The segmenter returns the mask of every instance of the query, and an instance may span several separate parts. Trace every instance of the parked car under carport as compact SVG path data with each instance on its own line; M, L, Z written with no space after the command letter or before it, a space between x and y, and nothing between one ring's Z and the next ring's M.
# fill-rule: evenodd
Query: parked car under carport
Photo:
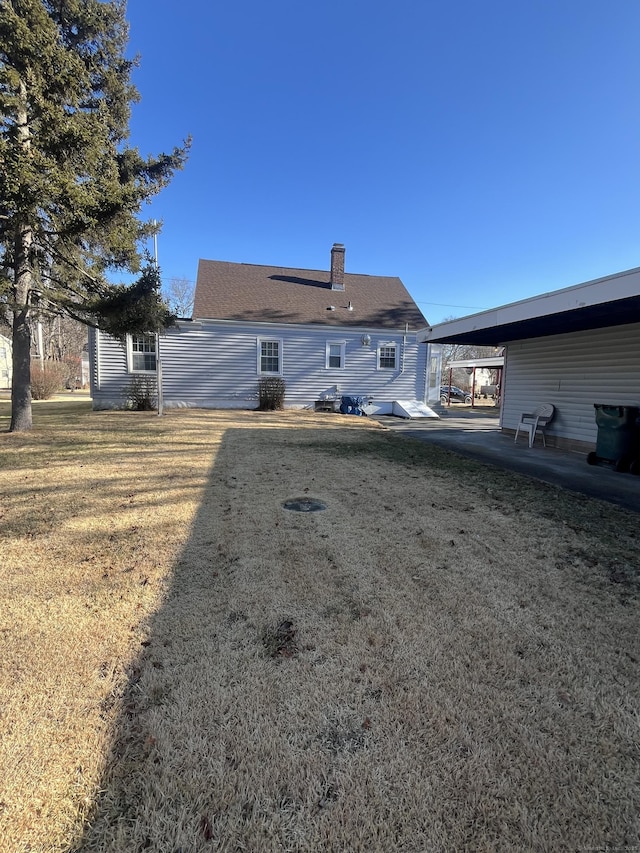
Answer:
M440 391L440 400L442 404L447 404L450 402L457 402L469 404L472 404L472 397L470 392L466 392L456 386L441 386Z

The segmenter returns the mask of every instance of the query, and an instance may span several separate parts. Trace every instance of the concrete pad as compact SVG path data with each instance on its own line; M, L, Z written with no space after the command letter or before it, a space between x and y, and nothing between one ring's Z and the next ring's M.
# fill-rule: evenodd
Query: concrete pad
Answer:
M401 435L422 441L431 442L456 453L555 485L564 489L616 504L634 512L640 512L640 477L627 473L619 473L608 467L587 465L586 454L561 450L536 444L533 448L529 448L526 436L521 436L516 444L512 434L504 433L500 430L498 412L486 409L459 409L442 413L439 420L407 420L391 416L379 416L375 419L385 427Z

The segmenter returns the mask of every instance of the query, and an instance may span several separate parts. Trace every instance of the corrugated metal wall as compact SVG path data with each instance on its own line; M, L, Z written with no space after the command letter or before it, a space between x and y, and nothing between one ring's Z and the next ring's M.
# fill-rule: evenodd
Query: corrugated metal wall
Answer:
M307 406L326 395L337 394L371 396L376 401L392 401L396 399L424 399L426 376L426 345L417 343L415 334L368 331L372 341L368 347L361 344L365 330L323 329L262 325L235 327L229 323L183 323L161 336L160 350L163 372L163 395L166 406L186 405L206 407L254 407L257 403L258 376L257 369L257 338L274 338L282 340L283 375L286 385L286 405L291 406ZM123 388L131 378L127 371L125 346L98 332L99 374L92 370L94 407L99 408L121 404ZM398 370L377 370L377 346L394 342L398 348ZM326 369L326 344L345 341L345 369Z
M640 323L507 343L507 363L502 420L502 427L515 430L521 413L532 411L537 404L548 402L557 407L556 416L547 433L560 439L595 445L597 434L594 403L640 406Z

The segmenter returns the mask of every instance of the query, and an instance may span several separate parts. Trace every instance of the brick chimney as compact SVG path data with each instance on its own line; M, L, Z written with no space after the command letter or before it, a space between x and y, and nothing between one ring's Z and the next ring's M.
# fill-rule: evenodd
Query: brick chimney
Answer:
M338 243L334 243L331 252L331 269L330 276L331 290L344 291L344 270L345 248L343 244Z

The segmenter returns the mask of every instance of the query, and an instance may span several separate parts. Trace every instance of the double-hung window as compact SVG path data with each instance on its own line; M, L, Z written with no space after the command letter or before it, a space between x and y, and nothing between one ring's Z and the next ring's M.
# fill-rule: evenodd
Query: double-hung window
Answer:
M133 334L128 337L128 352L129 372L156 372L156 335L153 333L145 333L143 334Z
M326 347L326 369L343 369L345 366L345 358L346 342L342 341L343 342L327 342Z
M390 369L394 370L397 369L397 356L398 356L396 344L381 344L378 350L378 369Z
M282 340L270 338L258 338L258 360L257 369L259 374L278 375L282 375Z

